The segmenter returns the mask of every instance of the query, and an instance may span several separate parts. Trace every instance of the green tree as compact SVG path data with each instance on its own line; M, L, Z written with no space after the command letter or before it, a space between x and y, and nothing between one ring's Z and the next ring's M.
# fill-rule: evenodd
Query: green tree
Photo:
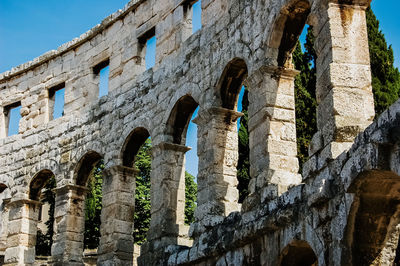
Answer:
M304 43L305 52L303 53L299 40L293 53L293 62L296 69L300 71L300 74L295 77L295 102L296 124L297 150L300 168L300 172L304 163L308 158L308 147L312 137L317 132L316 115L316 107L317 107L315 94L316 82L316 73L315 64L316 56L314 48L314 37L312 33L312 27L309 27L307 32L305 45Z
M135 160L135 165L139 172L136 178L135 208L134 223L134 230L133 234L135 243L139 245L146 241L147 232L150 225L151 215L150 188L151 180L150 182L151 162L151 140L147 139L140 149ZM185 206L185 223L190 225L194 220L194 212L196 207L197 191L197 186L192 175L186 172L185 175L185 195L186 199Z
M98 247L100 239L100 233L102 201L102 184L103 180L102 173L104 169L104 164L101 159L95 166L88 180L88 192L86 196L85 205L86 203L85 218L84 245L85 248L94 249Z
M239 191L239 203L242 203L243 201L249 193L248 191L248 187L250 179L250 168L249 151L250 153L249 145L248 122L248 107L249 103L248 98L248 90L244 86L244 92L242 100L242 113L244 114L240 119L240 125L238 135L238 144L239 156L238 160L237 173L238 185L237 187Z
M36 254L42 256L50 256L51 246L53 242L53 235L54 231L53 227L54 223L55 198L55 194L53 191L54 188L56 188L56 181L54 176L49 179L49 180L45 186L44 189L41 202L44 204L49 204L49 208L48 212L49 218L45 223L47 227L47 232L44 234L39 228L37 232L36 250Z
M151 165L151 140L147 139L140 149L136 156L135 165L139 172L136 177L135 209L134 218L134 233L133 231L134 242L137 244L141 244L145 242L148 229L149 229L151 216L150 212L151 208L150 195L150 187L151 183L150 179Z
M398 69L394 67L394 56L392 47L387 45L384 34L382 32L379 27L379 22L370 7L366 11L367 26L372 76L372 85L374 97L376 115L380 114L385 110L399 98L400 82L400 74Z
M194 222L194 213L197 206L196 204L197 196L197 184L195 183L195 179L192 175L187 172L185 172L185 224L189 225Z

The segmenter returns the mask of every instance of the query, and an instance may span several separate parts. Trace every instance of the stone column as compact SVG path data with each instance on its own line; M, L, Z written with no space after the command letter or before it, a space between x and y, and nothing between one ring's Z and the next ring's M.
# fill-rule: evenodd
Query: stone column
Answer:
M137 169L121 166L114 166L104 170L102 192L103 191L101 221L101 237L98 252L98 265L133 265L133 227L135 204L135 199L136 177Z
M237 188L238 136L237 127L237 119L244 114L235 111L223 108L213 107L206 110L202 110L197 117L192 121L198 125L198 151L199 161L197 206L195 214L196 221L191 227L191 236L197 236L207 228L219 223L232 212L240 211L240 204L238 204L239 194Z
M249 186L250 197L246 201L243 207L246 209L252 205L259 203L277 196L287 191L288 187L292 185L298 185L301 181L301 177L298 173L299 168L297 154L295 116L294 85L294 79L298 72L296 70L272 66L264 66L252 73L245 82L249 90L249 128L250 162L250 170L251 180Z
M4 107L1 106L0 109L0 139L7 137L7 133L6 135L7 129L6 120L4 112Z
M32 265L35 261L35 250L38 218L40 209L40 202L27 199L13 200L8 204L9 212L7 247L5 253L5 265Z
M314 29L316 37L315 47L317 55L316 67L317 71L317 83L316 92L318 105L317 116L318 132L313 139L310 151L310 156L323 149L320 159L334 159L352 145L354 138L372 122L374 117L374 103L371 84L371 75L365 9L370 1L357 1L364 2L365 6L329 3L326 9L318 14L318 24Z
M153 154L151 180L151 219L148 237L149 241L162 241L161 246L172 244L188 244L184 237L188 235L188 226L184 225L185 189L185 154L190 148L185 146L166 142L163 142L153 147Z
M11 200L11 198L5 198L2 200L1 209L1 219L0 224L1 222L0 239L0 253L3 255L7 247L8 230L9 210L9 203Z
M54 230L52 250L51 252L52 256L51 264L55 265L83 265L84 236L85 220L85 199L87 191L86 187L74 185L67 185L55 189L56 197L54 219Z

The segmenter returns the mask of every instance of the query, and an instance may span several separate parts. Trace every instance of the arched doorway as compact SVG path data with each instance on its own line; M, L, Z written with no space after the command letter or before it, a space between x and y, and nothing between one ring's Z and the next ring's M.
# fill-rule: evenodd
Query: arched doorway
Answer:
M279 265L284 266L318 266L318 260L313 250L309 244L305 241L293 241L283 249L281 253Z

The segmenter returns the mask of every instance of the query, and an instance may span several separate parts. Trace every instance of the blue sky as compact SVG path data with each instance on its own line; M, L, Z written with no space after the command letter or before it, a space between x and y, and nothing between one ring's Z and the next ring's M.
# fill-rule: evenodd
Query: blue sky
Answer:
M0 73L20 64L33 59L49 50L55 49L62 44L69 41L85 32L100 22L104 18L122 7L129 1L125 0L73 0L65 1L43 0L38 1L28 0L0 0ZM400 1L396 0L373 0L372 5L373 9L381 23L381 27L389 43L392 44L395 51L395 59L396 66L400 67L400 29L398 19L398 10L400 10Z
M103 19L117 10L123 8L128 0L73 0L65 1L43 0L38 1L26 0L0 0L0 73L20 64L28 61L50 50L55 49L62 44L69 41L85 32L97 24ZM381 27L389 44L392 44L395 54L395 65L400 68L400 29L398 19L398 10L400 10L400 0L373 0L372 7L380 22ZM197 175L197 156L196 141L197 127L191 122L187 138L187 145L194 148L187 153L187 169L191 174ZM201 28L201 21L199 16L193 16L193 32ZM100 85L100 96L107 93L107 87ZM200 4L195 4L193 8L195 13L200 10ZM104 69L103 77L108 77L108 69ZM155 45L157 40L150 40L150 46ZM149 54L151 61L155 60L154 55ZM57 117L61 114L56 105ZM105 80L101 80L101 85L108 82ZM11 130L15 131L15 124ZM16 109L12 113L18 113Z

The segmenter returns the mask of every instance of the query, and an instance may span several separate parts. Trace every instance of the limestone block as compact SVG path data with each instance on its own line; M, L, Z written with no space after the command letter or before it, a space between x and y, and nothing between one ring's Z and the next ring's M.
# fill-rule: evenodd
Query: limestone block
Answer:
M7 263L18 263L18 265L22 265L31 264L35 262L35 249L33 248L28 248L21 246L17 247L7 248L7 249L4 260Z

